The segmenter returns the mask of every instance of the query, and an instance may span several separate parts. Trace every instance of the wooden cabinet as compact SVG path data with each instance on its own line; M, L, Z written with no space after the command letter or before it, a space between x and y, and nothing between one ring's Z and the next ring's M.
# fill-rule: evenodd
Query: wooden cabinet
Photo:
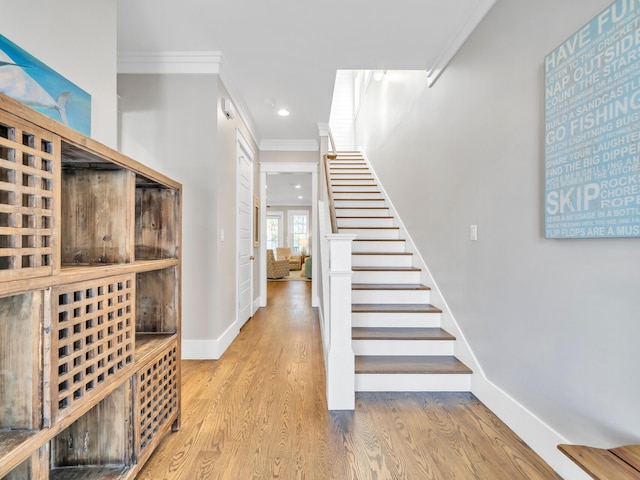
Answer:
M132 479L166 434L180 426L181 260L181 185L174 181L0 94L0 480L63 479Z

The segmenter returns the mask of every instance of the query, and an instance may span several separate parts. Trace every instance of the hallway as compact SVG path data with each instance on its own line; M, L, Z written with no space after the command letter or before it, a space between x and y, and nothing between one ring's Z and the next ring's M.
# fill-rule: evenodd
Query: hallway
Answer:
M381 480L400 479L424 480L467 479L541 480L560 478L509 429L470 394L375 393L357 395L355 412L328 412L324 395L325 381L320 333L317 314L310 306L311 282L268 282L268 307L260 309L247 323L221 359L216 361L183 361L182 427L179 432L169 435L158 448L137 478L150 480L207 479L241 480L250 479Z

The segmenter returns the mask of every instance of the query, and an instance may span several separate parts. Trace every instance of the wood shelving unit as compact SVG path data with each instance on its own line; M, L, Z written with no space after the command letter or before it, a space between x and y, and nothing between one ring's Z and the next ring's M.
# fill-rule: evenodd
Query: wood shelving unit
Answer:
M0 480L132 479L164 436L180 425L181 269L181 184L0 94Z

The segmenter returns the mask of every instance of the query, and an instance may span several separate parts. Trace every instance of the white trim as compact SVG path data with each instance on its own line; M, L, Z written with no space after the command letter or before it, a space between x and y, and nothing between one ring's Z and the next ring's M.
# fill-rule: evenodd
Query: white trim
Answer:
M166 52L119 52L117 60L117 74L219 74L222 60L222 53L218 51L168 51Z
M258 144L258 138L252 116L234 86L233 76L227 64L223 62L223 54L219 51L168 51L164 52L119 52L117 60L117 74L209 74L218 75L224 87L228 92L233 104L254 142Z
M253 201L254 191L255 153L239 128L236 128L236 156L235 160L236 174L236 197L235 206L236 228L235 236L236 240L235 250L236 282L235 290L236 322L240 322L240 327L252 316L252 309L254 301L253 295L254 277L252 260L249 261L251 271L249 277L249 291L250 298L249 302L250 314L248 318L240 321L239 316L240 311L239 296L240 270L239 266L240 260L240 241L238 216L240 195L239 180L239 162L240 156L246 155L250 165L249 193L250 223L249 229L250 251L249 255L255 257L253 242L254 235L253 230Z
M431 286L432 304L441 302L443 327L456 336L456 356L473 370L471 377L471 392L476 396L517 434L558 473L564 478L575 480L587 480L591 478L556 448L559 443L570 443L563 437L513 398L488 379L437 284L401 219L383 185L380 181L367 157L363 155L380 190L388 202L389 210L396 220L406 241L407 250L413 253L419 267L423 269L426 276L422 282ZM437 301L432 299L437 295Z
M310 162L305 163L287 162L260 162L260 172L268 173L272 172L287 173L318 173L318 164Z
M258 146L261 151L319 151L319 144L317 140L311 139L303 140L292 139L288 140L268 139L263 139Z
M311 222L310 224L311 234L311 240L314 250L319 247L318 226L318 164L309 162L305 163L291 162L260 162L260 184L259 188L260 194L260 244L261 253L260 258L260 306L265 307L267 303L266 255L261 254L266 247L266 213L266 175L270 172L289 173L287 172L300 173L312 173L312 181ZM317 261L312 262L312 307L318 307L318 272Z
M592 478L566 456L557 449L557 445L561 443L571 443L542 420L504 391L487 379L483 372L477 376L472 374L472 393L506 424L563 478L574 480L588 480Z
M287 231L286 246L293 249L293 233L292 218L294 215L305 216L307 219L307 228L306 235L307 239L310 235L310 232L312 228L310 211L308 210L291 209L287 211Z
M321 137L327 137L329 133L329 124L327 123L317 123L318 130L320 138Z
M267 211L266 220L270 218L279 218L278 227L278 243L277 247L285 247L284 241L286 240L284 234L284 211L278 210L274 210L272 205L272 209ZM265 250L267 247L267 243L265 240ZM266 221L265 223L265 231L266 229Z
M255 124L249 110L244 102L243 98L238 92L235 87L234 77L226 62L220 64L220 69L219 79L227 91L240 117L244 123L252 139L257 146L259 144L258 137L256 130Z
M183 360L216 360L220 358L240 332L236 321L217 339L203 340L189 340L183 339L181 352Z
M481 0L476 3L476 8L470 11L466 19L458 31L453 34L449 41L443 44L438 55L429 63L429 68L426 69L427 75L427 83L429 87L432 87L446 67L478 25L490 10L496 2L496 0Z

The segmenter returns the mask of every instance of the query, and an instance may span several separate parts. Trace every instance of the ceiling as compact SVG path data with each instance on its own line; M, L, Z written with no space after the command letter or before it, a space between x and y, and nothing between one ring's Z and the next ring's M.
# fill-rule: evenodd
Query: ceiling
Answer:
M241 112L257 142L317 140L319 123L328 123L336 69L401 70L423 70L433 81L496 0L396 0L392 2L377 0L325 0L321 3L296 0L118 0L118 45L119 59L131 55L148 55L173 52L179 56L203 52L219 54L223 82L230 91L236 108ZM282 119L275 112L285 106L292 114ZM273 99L273 108L264 102Z
M267 173L266 178L267 189L266 196L266 202L268 207L277 206L308 206L312 205L312 175L309 173L283 173Z

